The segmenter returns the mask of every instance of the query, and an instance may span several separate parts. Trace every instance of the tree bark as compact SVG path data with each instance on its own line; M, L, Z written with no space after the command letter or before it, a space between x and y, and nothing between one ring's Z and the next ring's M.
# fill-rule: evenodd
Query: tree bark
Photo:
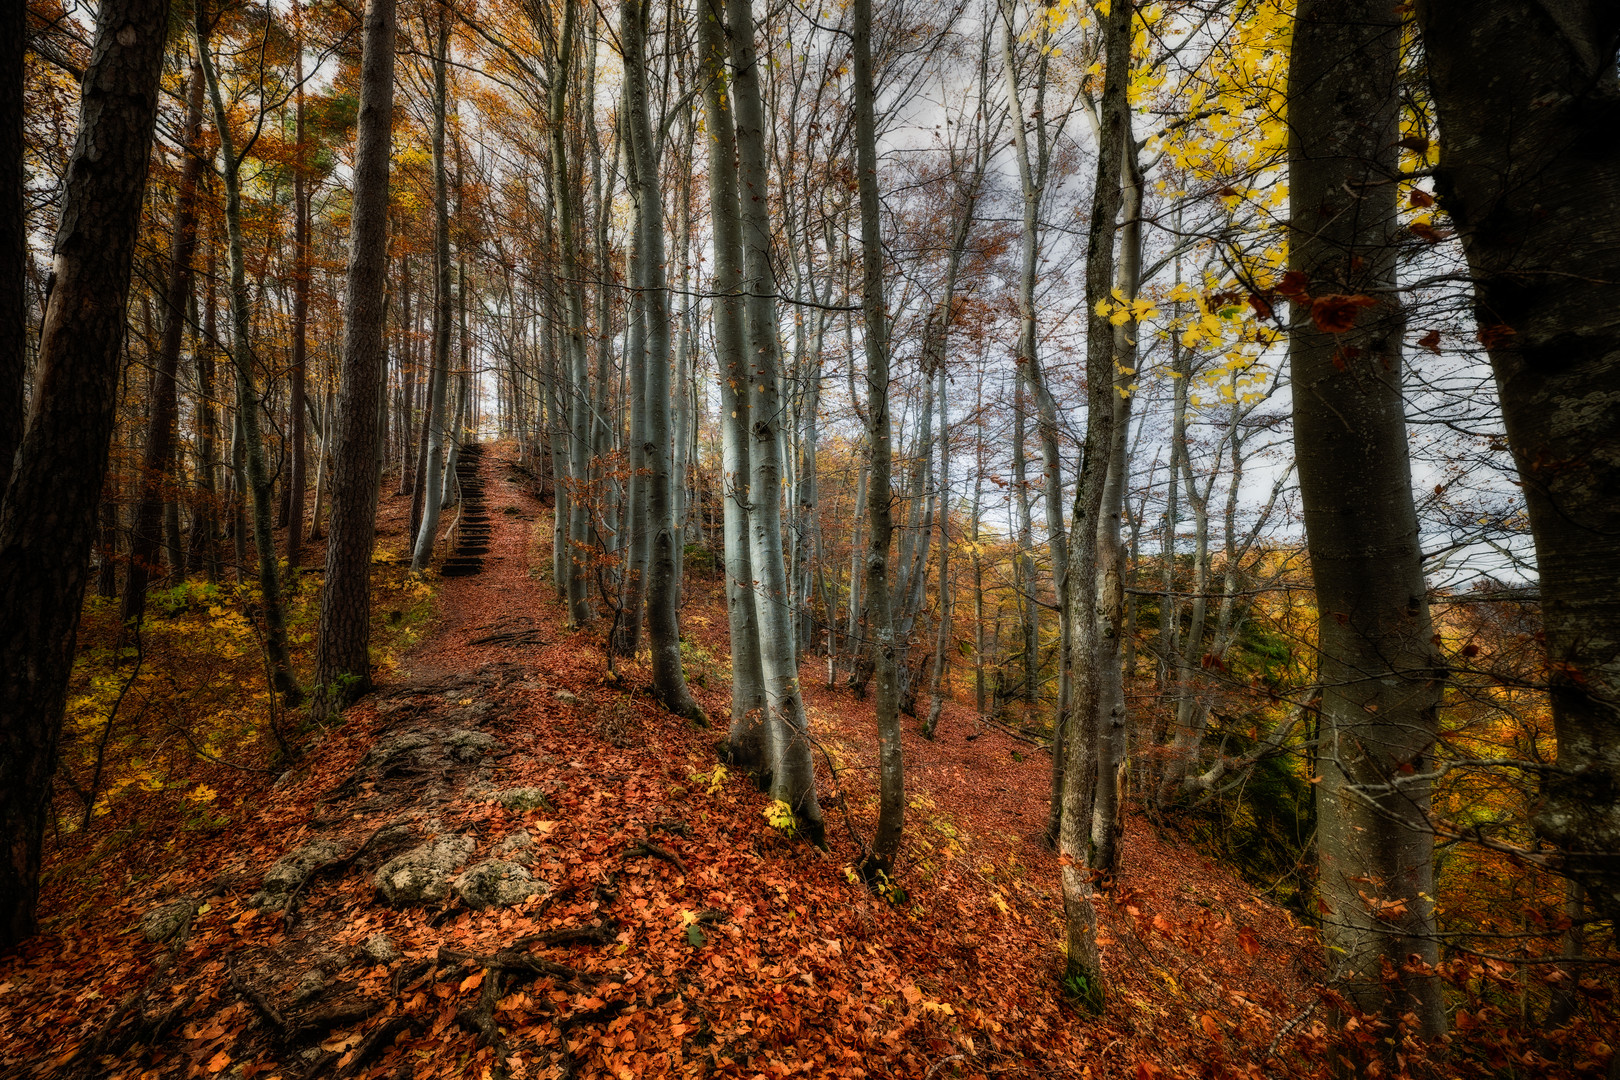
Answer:
M442 489L445 461L445 418L454 305L450 251L449 185L445 153L445 134L448 104L449 9L439 6L438 25L428 36L435 49L432 62L434 85L431 148L434 186L436 299L433 317L433 351L426 419L426 468L417 487L417 499L423 503L420 525L415 538L411 569L419 574L431 560L443 502Z
M1433 645L1411 482L1401 384L1404 317L1396 295L1397 190L1388 180L1397 170L1400 16L1386 0L1305 0L1298 9L1289 76L1290 273L1316 298L1366 297L1370 302L1348 328L1317 311L1308 296L1290 302L1289 355L1292 374L1296 460L1318 610L1322 704L1317 786L1319 885L1331 977L1358 1008L1394 1018L1415 1011L1427 1035L1444 1029L1439 980L1408 965L1409 956L1435 963L1434 877L1428 782L1443 674ZM1380 967L1393 969L1396 986L1388 988Z
M816 792L807 716L799 687L791 607L781 531L782 409L778 380L781 366L774 279L770 263L771 234L765 147L765 119L754 35L752 0L727 0L731 37L736 132L742 213L749 367L745 392L750 399L750 547L766 704L766 728L772 799L787 803L803 836L822 847L825 827Z
M650 553L647 582L647 620L655 696L670 711L706 727L707 720L689 690L683 673L676 605L679 589L676 567L677 536L674 514L674 448L671 438L671 374L670 301L665 260L662 187L648 101L644 15L640 0L622 0L620 22L630 149L637 163L634 193L641 233L639 286L645 307L646 339L643 355L629 359L644 365L646 409L643 452L649 465L647 519L639 524L649 533Z
M290 468L288 480L289 508L286 547L288 567L295 572L302 563L307 479L307 443L306 420L307 396L308 311L311 269L310 218L310 196L305 139L305 108L302 10L298 2L294 0L293 11L296 34L295 160L293 170L294 210L294 269L292 311L292 351L290 377Z
M167 0L103 0L97 9L91 60L82 83L80 121L63 188L62 215L53 246L53 280L41 329L35 396L0 514L0 608L12 616L0 623L0 866L0 950L33 934L42 848L65 699L115 416L127 297L152 141L168 16Z
M361 83L338 410L333 425L332 497L317 654L317 678L325 712L340 710L371 687L370 644L370 575L379 479L376 460L380 439L379 399L386 362L385 341L389 164L394 90L395 0L368 0L364 20Z
M1587 889L1589 901L1611 918L1620 918L1620 590L1614 585L1620 560L1620 310L1615 301L1620 255L1615 239L1620 222L1620 86L1615 65L1620 9L1599 0L1544 5L1420 0L1417 8L1441 138L1435 190L1458 230L1475 284L1475 314L1495 371L1510 448L1518 465L1536 547L1558 749L1557 770L1547 774L1535 825L1541 835L1562 849L1565 868Z
M1098 532L1115 411L1115 356L1112 324L1098 306L1109 298L1114 281L1114 239L1122 198L1122 155L1131 129L1127 96L1134 3L1115 0L1102 24L1104 76L1098 127L1099 146L1089 227L1085 277L1088 320L1086 363L1087 391L1087 431L1076 489L1067 597L1071 621L1071 666L1074 678L1072 718L1066 738L1059 845L1066 928L1066 980L1085 1006L1100 1012L1107 998L1097 950L1089 849L1096 784L1101 693L1097 676Z
M753 601L753 577L749 538L749 403L742 287L744 273L734 118L725 68L728 57L720 0L700 6L697 17L704 81L705 127L708 134L709 181L715 261L712 318L719 373L722 440L723 551L732 661L731 712L727 754L738 769L754 774L764 788L770 787L764 728L765 704L757 615Z
M25 385L27 358L27 310L26 285L29 258L27 250L24 117L27 34L27 4L11 3L0 12L0 499L5 495L25 429Z
M243 457L243 474L252 502L252 526L257 559L261 609L265 627L264 645L274 687L288 707L298 705L304 696L292 672L272 518L272 483L265 462L252 348L250 299L246 279L239 173L239 166L223 96L203 32L203 15L200 8L194 45L209 89L222 159L230 274L230 311L232 319L232 356L235 372L237 417Z
M890 364L887 320L883 286L883 255L877 170L875 98L871 53L872 17L870 0L855 0L853 8L853 67L856 113L855 129L862 251L864 340L866 364L867 439L870 468L865 576L866 626L875 662L876 714L879 737L879 812L868 873L890 871L904 836L905 784L889 565L893 528L891 505L892 450L889 405Z

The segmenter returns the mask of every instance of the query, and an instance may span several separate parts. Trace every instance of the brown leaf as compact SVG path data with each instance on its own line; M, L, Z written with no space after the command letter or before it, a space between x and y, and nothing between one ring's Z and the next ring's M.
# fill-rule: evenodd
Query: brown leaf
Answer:
M1438 330L1431 329L1419 338L1417 344L1426 349L1436 354L1440 354L1440 334Z
M1354 326L1359 309L1376 305L1378 301L1373 297L1365 295L1328 294L1313 300L1311 310L1313 320L1318 329L1325 333L1344 333Z

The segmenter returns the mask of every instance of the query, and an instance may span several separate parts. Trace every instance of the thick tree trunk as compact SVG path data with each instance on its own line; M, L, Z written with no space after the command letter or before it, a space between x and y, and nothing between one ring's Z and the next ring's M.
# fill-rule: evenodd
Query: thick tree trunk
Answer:
M5 495L25 428L25 386L27 355L27 313L26 186L24 169L25 57L28 43L26 3L11 3L0 10L0 499Z
M781 491L783 411L779 387L780 359L774 280L770 260L771 235L765 145L765 119L754 35L752 0L727 0L731 37L739 181L747 196L741 199L749 361L745 391L751 400L750 492L750 546L766 703L766 727L773 800L789 804L800 832L818 846L824 845L825 826L817 797L808 722L799 685L781 526Z
M0 950L33 934L42 850L62 716L115 416L126 303L156 114L168 15L167 0L103 0L98 7L91 60L83 82L79 126L63 186L62 215L53 247L53 279L41 332L34 400L0 513L0 608L10 616L0 623L0 920Z
M317 682L327 711L339 710L372 686L370 659L370 576L379 476L376 459L380 440L378 401L386 365L385 327L389 172L394 86L395 0L367 0L364 24L361 81L338 410L333 424L332 501L317 654Z
M138 629L144 616L147 586L156 566L165 506L165 487L173 467L178 413L177 376L187 312L191 298L194 260L197 244L197 191L203 165L196 148L202 122L204 81L201 67L194 61L190 70L185 125L181 135L185 159L176 196L161 338L153 371L145 449L135 513L131 555L126 574L120 618L127 630Z
M1620 281L1620 141L1620 86L1615 65L1620 7L1598 0L1545 5L1421 0L1417 9L1441 136L1435 190L1458 229L1475 283L1475 312L1498 382L1509 445L1518 465L1536 547L1558 749L1557 770L1547 774L1535 828L1564 852L1564 865L1588 890L1588 900L1610 918L1620 918L1620 587L1620 313L1615 284Z
M683 673L676 605L679 589L675 554L680 541L674 521L674 448L671 438L670 364L671 360L670 302L665 263L662 187L648 101L643 8L639 0L622 0L620 24L630 149L637 164L634 193L641 232L639 285L645 306L646 340L643 355L628 358L644 365L646 408L643 451L649 466L647 516L640 524L650 538L650 554L647 579L647 620L655 696L670 711L704 726L708 722L689 690Z
M879 735L879 815L872 847L873 865L866 872L890 871L904 834L905 783L889 567L892 538L891 490L892 450L889 405L890 357L883 285L883 255L877 170L875 99L871 53L872 17L870 0L855 0L853 11L853 70L856 104L855 128L862 250L867 429L870 475L868 497L868 531L865 572L866 626L875 662L877 724Z
M1410 956L1432 965L1437 959L1429 782L1443 673L1433 646L1412 490L1401 385L1403 316L1396 293L1397 190L1387 179L1397 171L1400 16L1386 0L1306 0L1298 9L1289 76L1290 273L1324 306L1346 297L1368 298L1352 326L1300 296L1290 301L1290 353L1296 455L1306 532L1320 618L1321 742L1317 752L1319 890L1331 977L1358 1008L1396 1018L1415 1011L1426 1034L1444 1027L1439 982L1409 966Z
M734 118L725 66L728 55L719 3L701 5L697 14L699 46L704 82L705 126L708 137L709 184L715 260L712 317L719 372L722 443L721 487L726 594L732 658L731 712L727 751L733 764L769 786L764 727L764 688L749 539L749 402L742 286L744 273Z

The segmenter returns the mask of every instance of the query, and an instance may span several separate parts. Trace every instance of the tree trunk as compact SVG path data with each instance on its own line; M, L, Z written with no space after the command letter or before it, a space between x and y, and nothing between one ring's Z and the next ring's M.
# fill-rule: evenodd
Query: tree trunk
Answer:
M945 370L942 363L938 370L938 396L941 403L940 430L941 459L939 484L941 493L937 518L939 530L939 562L937 594L939 598L939 620L930 686L930 706L923 730L928 739L934 737L944 705L942 686L948 661L952 619L953 592L950 585L949 570L950 539L949 535L950 449Z
M1614 584L1620 557L1620 322L1615 301L1620 252L1615 242L1620 191L1620 87L1615 64L1620 8L1600 0L1544 5L1419 0L1418 14L1441 137L1435 190L1458 229L1475 284L1475 314L1495 371L1509 444L1519 469L1536 547L1558 750L1557 771L1547 773L1535 828L1564 852L1564 865L1588 890L1588 901L1611 919L1620 918L1620 591Z
M27 34L27 4L11 3L0 12L0 500L5 495L25 428L25 387L27 356L27 307L26 284L28 270L24 123Z
M1109 877L1118 874L1123 836L1128 738L1122 647L1126 563L1122 532L1129 467L1128 438L1137 360L1137 325L1134 317L1113 328L1113 420L1106 452L1106 473L1096 525L1096 631L1092 677L1097 688L1098 754L1092 824L1095 869ZM1140 284L1141 268L1143 181L1134 136L1128 124L1117 135L1122 141L1122 218L1116 274L1116 294L1133 302Z
M715 261L712 318L719 373L722 440L721 484L725 577L732 660L731 716L728 737L728 754L735 767L755 775L765 789L770 786L764 727L765 703L757 615L753 601L753 577L749 538L749 401L742 284L745 273L733 110L724 69L728 58L719 6L703 5L697 12L699 50L704 70L705 127L708 134L709 181Z
M867 429L870 474L868 494L868 532L865 573L866 625L875 662L877 724L879 735L879 815L872 847L873 865L865 872L890 872L904 833L905 787L889 566L892 539L891 486L892 455L889 404L890 365L887 318L883 287L883 255L877 170L875 99L871 54L872 17L870 0L855 0L853 11L853 70L856 112L855 128L862 250Z
M435 50L432 58L434 85L431 149L434 178L436 300L433 316L433 352L427 413L426 468L417 487L417 498L423 505L420 526L416 535L411 570L419 574L431 561L443 502L442 488L445 460L445 417L454 303L450 251L449 189L445 152L445 133L448 103L447 66L449 47L449 9L441 5L438 12L438 26L427 35Z
M1428 781L1443 674L1433 645L1412 489L1401 385L1404 318L1396 295L1397 189L1386 179L1398 170L1400 15L1384 0L1304 0L1298 11L1289 76L1290 273L1315 297L1368 297L1353 326L1320 311L1302 294L1291 299L1289 339L1297 468L1318 611L1322 703L1317 785L1319 884L1330 976L1358 1008L1394 1018L1416 1011L1425 1034L1438 1034L1445 1024L1438 979L1410 969L1408 957L1435 963L1434 876ZM1380 965L1393 971L1397 988L1387 987Z
M168 16L166 0L104 0L98 5L91 60L82 85L80 123L63 185L62 215L53 247L53 280L40 333L35 397L0 513L0 609L10 614L0 625L0 844L0 950L33 934L41 857L65 699L115 416L127 297L152 141Z
M295 572L302 563L307 477L306 389L307 385L308 307L311 270L309 183L306 160L303 38L301 8L295 0L293 12L297 35L295 43L296 57L295 149L296 159L293 170L294 208L294 270L292 312L292 351L290 377L290 437L289 508L286 547L288 567Z
M706 727L707 720L689 690L683 673L676 605L679 585L676 570L677 536L674 515L674 448L671 438L670 364L671 360L670 309L663 230L663 205L658 156L649 110L645 56L645 26L641 0L622 0L620 22L630 149L637 164L634 193L641 236L639 285L645 306L646 342L642 356L628 358L644 365L646 410L643 451L649 465L647 518L640 523L651 539L647 584L647 624L652 663L654 696L670 711Z
M748 349L751 354L745 391L751 400L750 492L750 547L765 693L772 799L788 804L803 835L819 847L824 844L825 826L817 797L807 717L799 686L781 527L782 409L779 388L780 354L774 280L770 262L771 231L767 187L764 112L750 0L726 0L731 36L738 164L742 210Z
M1087 352L1087 429L1075 501L1067 601L1071 616L1072 718L1066 740L1059 841L1066 926L1066 983L1088 1008L1100 1011L1107 997L1096 946L1089 848L1096 783L1101 695L1097 676L1098 536L1117 395L1113 327L1098 306L1109 299L1114 282L1114 233L1122 199L1122 156L1131 130L1127 96L1134 3L1115 0L1102 24L1104 76L1098 128L1099 142L1086 256Z
M386 368L385 327L389 172L394 88L395 0L368 0L364 23L361 82L338 411L333 423L332 500L317 653L317 682L324 697L323 711L337 711L371 688L370 643L370 575L379 479L376 460L381 430L377 404Z
M197 190L203 164L196 147L202 124L204 82L201 68L195 60L190 69L185 124L180 138L185 159L176 196L161 338L153 371L145 449L120 618L127 632L138 629L144 616L147 586L156 565L165 505L165 487L173 466L178 412L177 374L192 286L193 262L197 245Z
M235 369L236 401L246 481L252 498L253 535L257 557L261 608L265 626L265 648L274 687L289 708L298 704L304 696L292 672L276 547L273 538L271 478L267 472L259 419L259 402L250 336L251 324L250 298L246 279L239 176L239 164L218 79L202 33L203 20L199 12L198 32L193 41L208 85L222 157L230 272L230 309L232 320L232 357Z

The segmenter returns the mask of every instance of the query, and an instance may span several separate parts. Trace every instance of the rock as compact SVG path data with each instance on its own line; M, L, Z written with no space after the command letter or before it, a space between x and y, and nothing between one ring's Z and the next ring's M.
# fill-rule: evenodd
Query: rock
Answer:
M451 872L465 862L475 848L474 839L464 836L452 836L435 839L391 860L378 869L374 877L375 887L384 901L394 906L441 902L449 896Z
M567 704L580 704L581 700L578 696L566 690L557 690L554 695L557 700Z
M296 1007L306 1004L322 995L326 991L328 984L328 976L322 971L317 969L306 972L300 979L291 996L291 1003Z
M491 751L499 744L495 738L485 733L463 729L456 729L447 733L443 740L451 757L458 761L470 764L475 762Z
M497 797L497 790L494 785L485 779L478 779L466 785L463 792L465 799L481 802L491 800Z
M380 742L363 758L358 767L358 772L375 769L403 756L423 749L431 745L432 739L420 732L409 732Z
M533 878L524 867L514 862L493 859L476 864L454 880L454 887L457 894L467 906L476 909L511 906L548 889L546 884Z
M533 837L525 830L519 830L505 837L496 847L496 854L500 856L508 856L515 852L531 847L533 843Z
M387 935L379 932L370 936L360 947L360 955L375 965L387 965L400 958L402 954Z
M345 853L344 847L335 841L322 839L309 842L278 860L267 873L260 890L248 899L251 905L262 910L278 909L284 906L290 895L317 866L342 858Z
M174 936L191 916L197 905L192 899L185 898L163 904L148 911L140 920L139 927L146 941L153 943L165 942Z
M536 787L517 787L501 791L497 797L502 806L514 813L522 813L537 809L551 810L553 807L543 789Z

